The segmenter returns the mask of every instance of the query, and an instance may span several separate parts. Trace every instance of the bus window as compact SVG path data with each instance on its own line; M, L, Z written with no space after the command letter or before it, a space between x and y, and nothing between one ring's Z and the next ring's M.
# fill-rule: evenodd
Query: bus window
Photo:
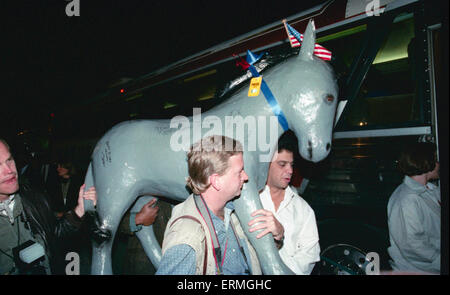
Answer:
M343 130L351 130L408 126L417 125L420 119L420 106L415 81L413 45L414 39L414 19L411 13L397 17L391 27L391 31L381 47L362 84L358 94L344 123ZM335 34L331 40L327 40L327 36L320 38L324 40L321 44L332 51L336 58L334 66L340 79L340 87L345 87L344 81L353 61L359 52L366 30L364 25Z

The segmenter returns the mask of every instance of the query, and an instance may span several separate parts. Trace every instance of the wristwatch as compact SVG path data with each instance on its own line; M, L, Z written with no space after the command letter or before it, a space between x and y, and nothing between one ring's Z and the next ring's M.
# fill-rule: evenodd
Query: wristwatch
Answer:
M136 232L140 231L142 229L142 225L136 225L135 218L138 212L131 212L130 214L130 218L129 223L131 232L135 233Z
M284 234L283 236L280 240L276 240L274 237L275 244L279 250L283 245L284 241Z

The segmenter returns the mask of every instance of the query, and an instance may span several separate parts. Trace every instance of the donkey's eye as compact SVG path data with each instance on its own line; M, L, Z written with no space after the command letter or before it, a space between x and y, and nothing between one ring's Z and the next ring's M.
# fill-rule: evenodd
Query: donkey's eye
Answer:
M325 103L326 101L329 105L330 104L334 101L335 97L331 94L326 94L325 97Z

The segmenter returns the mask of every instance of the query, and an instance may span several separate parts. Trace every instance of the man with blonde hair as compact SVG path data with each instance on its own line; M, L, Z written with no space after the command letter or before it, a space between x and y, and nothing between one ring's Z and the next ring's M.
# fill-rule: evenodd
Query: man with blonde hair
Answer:
M157 274L191 275L196 274L229 274L233 275L250 274L261 274L261 269L254 249L247 238L235 214L233 205L230 201L241 194L242 187L248 177L244 169L242 146L238 141L224 136L209 136L194 144L188 154L188 169L189 175L187 182L193 193L188 199L174 208L165 232L162 250L163 256ZM265 230L272 233L276 239L282 239L285 230L275 218L269 213L263 224Z

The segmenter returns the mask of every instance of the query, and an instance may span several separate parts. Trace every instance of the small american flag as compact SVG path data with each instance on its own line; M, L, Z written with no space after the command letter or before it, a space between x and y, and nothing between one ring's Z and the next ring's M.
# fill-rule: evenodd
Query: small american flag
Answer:
M301 46L301 42L303 42L303 35L301 34L283 20L289 39L292 48L293 47L299 47ZM314 54L320 58L327 61L331 60L332 53L328 50L322 46L316 43L315 46L314 50Z

